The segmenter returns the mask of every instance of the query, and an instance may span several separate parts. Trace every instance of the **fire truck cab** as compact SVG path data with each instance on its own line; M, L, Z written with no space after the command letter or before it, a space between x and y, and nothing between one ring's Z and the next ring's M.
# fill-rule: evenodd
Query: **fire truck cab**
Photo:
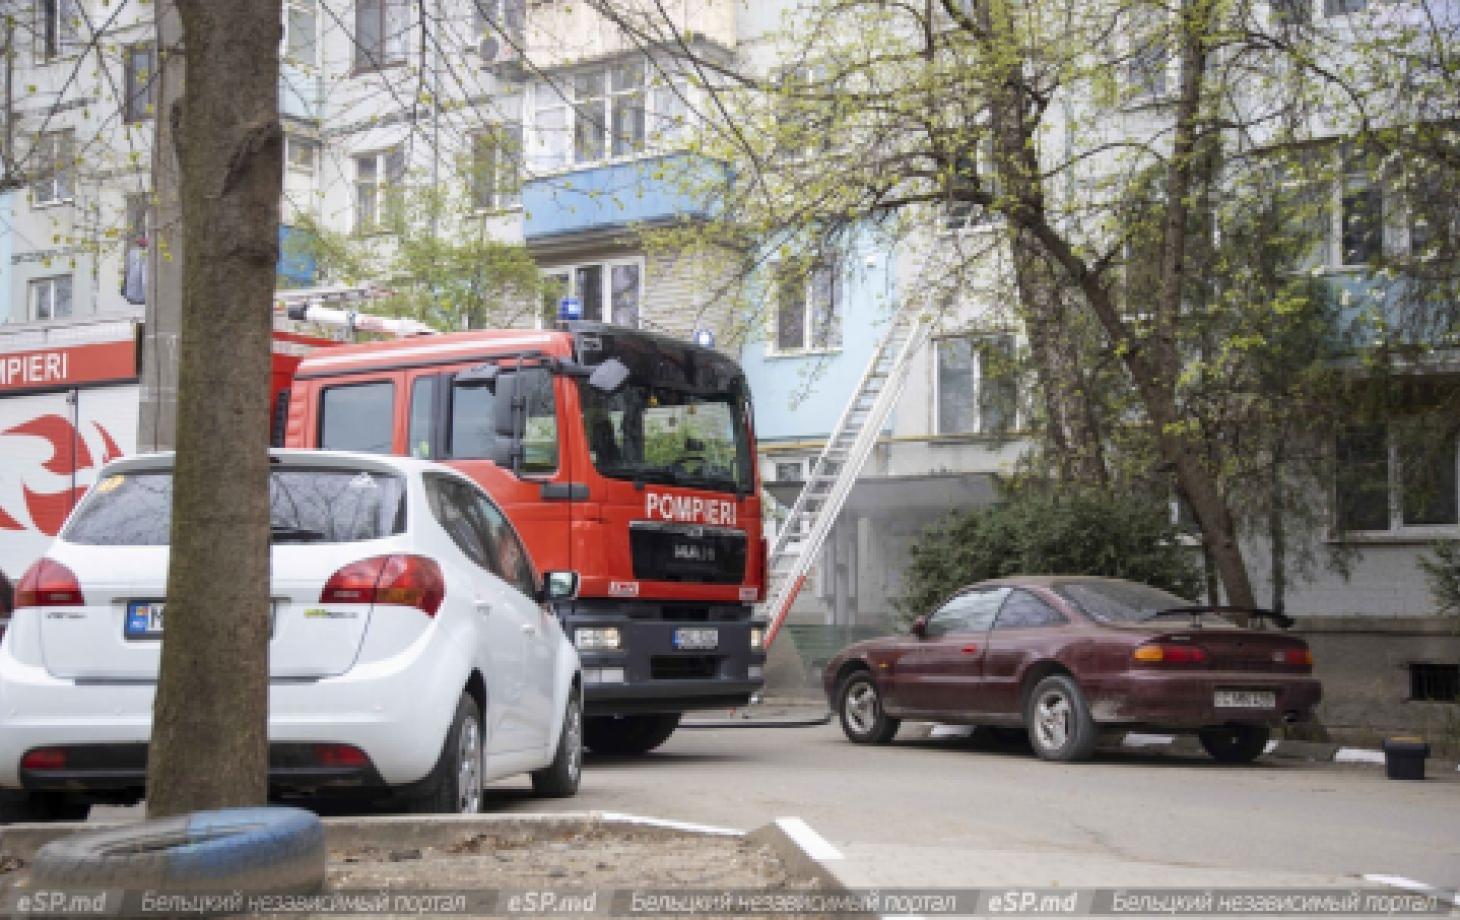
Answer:
M522 536L537 570L578 572L579 595L554 606L583 661L587 746L602 752L643 753L669 738L684 711L743 705L763 684L763 624L754 620L754 606L763 596L765 558L749 389L737 363L716 351L657 335L590 322L572 322L557 330L476 331L324 349L302 359L283 407L285 446L391 453L442 461L466 473L492 495Z

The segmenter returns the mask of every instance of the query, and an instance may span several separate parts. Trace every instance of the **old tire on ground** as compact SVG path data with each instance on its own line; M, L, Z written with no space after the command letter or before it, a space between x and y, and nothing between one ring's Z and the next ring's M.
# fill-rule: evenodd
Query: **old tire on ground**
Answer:
M580 785L583 739L583 724L580 692L575 687L569 697L554 759L547 767L534 771L530 775L535 794L542 797L570 797L576 794Z
M887 744L895 737L900 725L900 720L887 715L883 708L880 692L871 674L863 669L848 675L839 687L836 699L837 710L844 733L848 739L855 743L866 744Z
M85 802L74 800L59 792L31 792L13 790L0 790L0 824L11 823L54 821L83 821L89 816L91 805Z
M31 864L31 885L44 888L106 888L227 891L311 892L319 890L325 879L327 852L322 824L312 812L293 807L257 807L207 811L93 832L82 832L53 841L39 849Z
M584 720L584 743L590 750L600 754L639 754L646 753L662 745L673 733L678 726L681 716L679 712L635 715L590 717Z
M1199 730L1198 737L1202 745L1213 759L1223 763L1249 763L1264 753L1270 734L1269 727L1262 725L1226 725Z
M457 708L434 768L407 799L408 810L419 813L447 813L474 814L480 812L482 805L483 749L482 716L476 700L464 692L459 699Z
M1025 706L1025 726L1033 750L1040 758L1051 761L1068 762L1088 759L1093 753L1099 740L1099 733L1081 693L1072 677L1056 673L1041 680L1029 696Z

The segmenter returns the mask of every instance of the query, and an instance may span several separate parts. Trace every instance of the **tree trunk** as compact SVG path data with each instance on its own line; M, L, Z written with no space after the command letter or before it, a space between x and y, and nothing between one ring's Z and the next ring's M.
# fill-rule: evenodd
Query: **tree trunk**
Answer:
M169 815L203 808L263 803L267 790L267 646L269 635L268 394L271 320L282 178L282 134L278 106L281 0L234 3L176 0L182 20L186 75L177 136L185 239L177 445L167 617L150 755L147 796L150 815Z

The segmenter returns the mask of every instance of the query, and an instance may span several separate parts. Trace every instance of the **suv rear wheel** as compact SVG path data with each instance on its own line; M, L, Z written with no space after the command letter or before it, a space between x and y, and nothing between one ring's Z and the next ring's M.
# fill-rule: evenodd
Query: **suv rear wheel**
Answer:
M410 810L417 812L475 814L482 810L483 746L482 720L479 706L470 695L462 693L450 728L435 766L410 801Z

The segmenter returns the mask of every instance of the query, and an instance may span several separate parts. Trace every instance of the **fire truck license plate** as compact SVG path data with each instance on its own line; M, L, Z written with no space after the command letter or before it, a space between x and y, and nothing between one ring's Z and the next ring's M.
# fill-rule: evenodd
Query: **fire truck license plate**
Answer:
M714 628L680 628L675 630L674 637L674 648L679 649L696 650L715 649L718 645L718 630Z
M1214 695L1214 706L1218 708L1235 708L1268 709L1274 708L1276 704L1275 693L1270 691L1215 690Z

